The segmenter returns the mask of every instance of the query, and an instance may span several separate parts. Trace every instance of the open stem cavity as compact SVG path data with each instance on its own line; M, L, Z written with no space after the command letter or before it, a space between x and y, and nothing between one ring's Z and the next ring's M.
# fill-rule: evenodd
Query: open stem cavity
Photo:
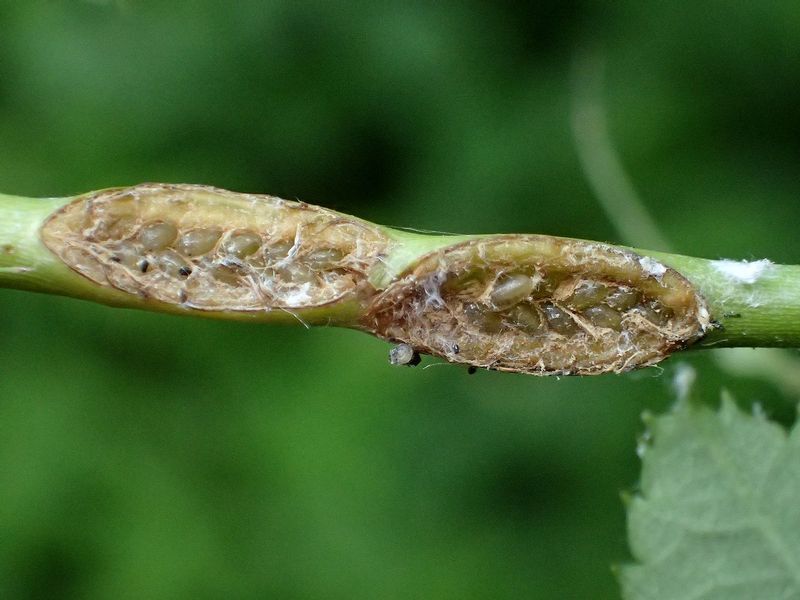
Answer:
M38 200L0 195L0 285L68 295L114 305L209 317L340 325L360 329L401 344L405 354L394 356L395 364L413 364L417 353L433 354L474 367L538 374L593 374L624 371L658 362L677 350L693 345L798 345L800 338L800 268L762 262L748 264L690 258L541 235L435 236L401 232L318 207L268 196L234 193L204 186L147 184L95 192L73 198Z

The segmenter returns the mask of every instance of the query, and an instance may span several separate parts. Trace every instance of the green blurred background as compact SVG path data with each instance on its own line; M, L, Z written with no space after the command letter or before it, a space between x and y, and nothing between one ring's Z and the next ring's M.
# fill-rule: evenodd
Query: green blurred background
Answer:
M606 63L605 97L613 142L641 196L680 253L798 262L796 230L800 217L800 6L795 2L666 2L565 0L434 3L418 2L170 1L0 1L0 191L17 195L60 196L146 181L193 182L305 200L390 225L460 232L537 232L623 242L600 208L581 169L570 128L574 56L591 50ZM260 326L169 317L5 290L0 291L0 598L282 598L324 599L617 598L611 565L628 560L621 492L635 488L640 413L669 407L675 364L621 376L558 380L485 372L470 376L460 367L390 368L387 344L352 331ZM724 385L785 420L792 406L768 382L729 379L705 353L683 357L701 372L699 384L710 398Z

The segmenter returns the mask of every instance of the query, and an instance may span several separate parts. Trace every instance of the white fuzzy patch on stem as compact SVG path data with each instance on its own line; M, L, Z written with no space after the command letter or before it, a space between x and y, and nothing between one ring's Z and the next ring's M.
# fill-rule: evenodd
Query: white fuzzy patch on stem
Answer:
M640 265L647 274L659 280L666 273L667 269L663 264L650 257L643 257L639 259Z
M738 283L749 284L755 283L772 267L773 263L767 259L755 261L739 261L724 259L710 262L714 269L731 280Z

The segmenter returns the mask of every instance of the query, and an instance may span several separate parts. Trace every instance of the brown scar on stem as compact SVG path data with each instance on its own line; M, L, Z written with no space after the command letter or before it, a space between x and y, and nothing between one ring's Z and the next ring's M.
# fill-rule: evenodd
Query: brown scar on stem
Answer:
M51 215L40 230L43 242L60 260L91 283L143 301L172 305L190 313L224 316L281 311L306 324L305 317L314 316L314 323L347 325L469 367L537 374L592 374L620 372L653 364L699 339L712 325L705 301L682 275L651 258L605 244L538 235L487 236L456 242L417 258L410 256L399 274L385 268L403 242L389 230L355 218L301 202L194 185L146 184L81 195Z
M367 276L390 242L381 229L369 223L316 206L263 195L241 194L199 185L143 184L131 187L106 190L81 196L51 216L40 231L45 245L73 270L99 285L197 311L250 312L317 308L372 295L374 291Z
M508 235L476 239L440 249L419 259L373 300L361 322L363 328L384 339L411 345L418 351L475 367L540 375L595 374L624 371L655 364L673 352L700 339L711 324L705 301L688 281L677 272L639 254L602 244L540 235ZM636 304L613 313L619 318L596 323L574 307L575 291L588 284L598 284L596 306L604 306L601 317L611 310L604 301L614 292L623 292L637 299ZM490 300L500 281L509 276L530 278L535 285L519 283L525 296L516 303L525 307L524 322L515 322L509 309L496 307Z

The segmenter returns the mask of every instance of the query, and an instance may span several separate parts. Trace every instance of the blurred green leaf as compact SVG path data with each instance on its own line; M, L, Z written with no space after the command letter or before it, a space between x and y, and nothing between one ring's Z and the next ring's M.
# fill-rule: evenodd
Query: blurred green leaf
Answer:
M625 598L655 600L800 598L800 427L796 425L788 437L782 427L768 421L758 410L752 416L741 412L726 395L718 412L681 401L675 410L650 422L653 444L644 452L641 491L630 503L628 512L630 545L638 564L622 567L621 580Z

